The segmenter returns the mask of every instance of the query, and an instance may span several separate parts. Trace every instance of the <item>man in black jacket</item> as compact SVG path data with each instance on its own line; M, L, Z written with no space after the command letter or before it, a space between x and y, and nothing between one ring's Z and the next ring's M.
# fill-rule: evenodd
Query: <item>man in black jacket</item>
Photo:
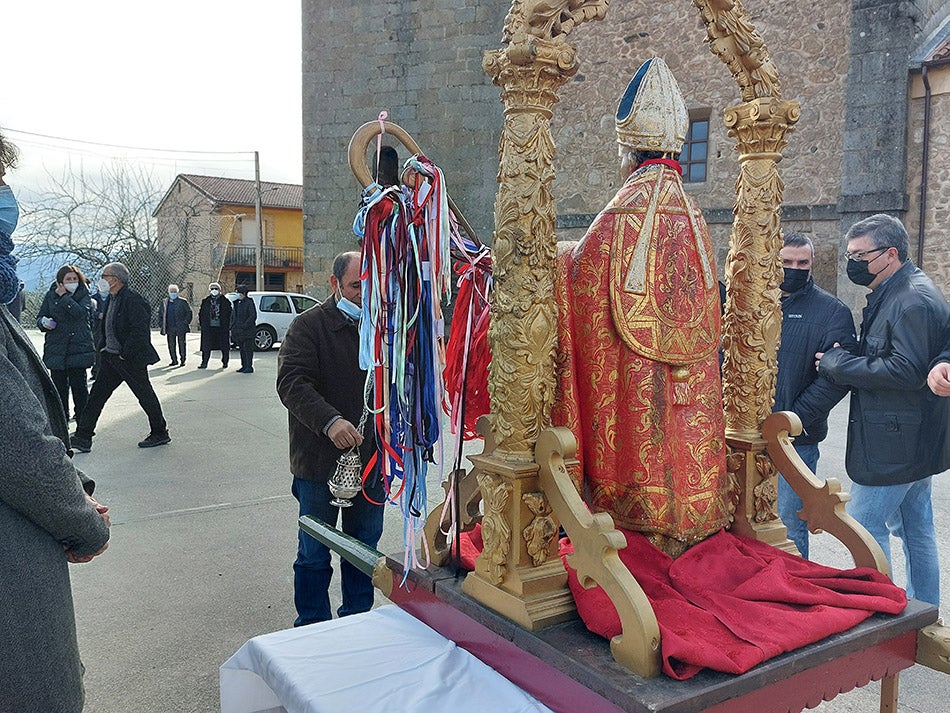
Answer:
M810 238L800 233L787 233L780 253L784 271L781 302L783 315L781 342L778 354L778 369L774 411L794 411L802 421L803 432L793 440L795 450L812 472L816 473L820 443L828 433L827 417L830 411L847 393L847 388L833 384L814 369L814 353L830 349L837 343L850 352L857 347L853 317L847 306L835 297L814 284L812 274L814 246ZM788 529L788 535L805 559L809 556L807 524L797 516L803 502L782 477L778 484L778 513Z
M279 350L277 392L288 412L291 473L294 477L292 492L299 502L299 515L311 515L335 526L339 517L338 508L330 504L331 496L328 483L342 454L357 447L364 467L376 450L371 418L362 429L358 428L363 413L366 372L360 368L358 323L361 303L360 253L348 252L336 257L330 281L334 297L298 316L291 325ZM328 591L332 573L329 549L302 531L298 533L298 554L294 565L295 604L298 615L295 627L332 618ZM364 483L364 493L352 499L352 506L342 508L342 531L374 548L383 532L382 487L374 472ZM341 616L367 611L373 606L374 592L370 578L344 560L341 565L343 603L336 613Z
M146 448L167 444L171 441L160 403L149 380L147 367L159 361L158 353L151 344L150 327L151 308L145 298L128 288L129 272L123 263L113 262L103 267L102 278L109 283L110 293L105 314L100 326L104 340L101 355L100 369L86 405L77 422L77 430L70 436L71 448L81 452L90 452L97 421L105 404L119 385L125 382L136 397L149 418L150 434L137 445Z
M855 224L847 234L847 273L852 282L871 288L862 316L861 336L854 354L840 347L817 353L819 373L839 385L851 387L851 399L846 460L847 472L853 482L848 512L867 528L890 558L889 533L902 539L907 569L907 595L939 606L939 569L931 497L931 476L950 467L950 459L943 446L950 423L950 400L938 398L927 388L926 379L930 364L945 346L950 324L950 305L931 280L908 259L908 237L903 225L894 218L880 213Z
M240 351L241 367L236 371L247 374L253 373L253 358L257 313L253 300L248 295L251 288L247 285L238 285L237 290L239 297L234 303L231 316L230 331L231 341L237 345Z
M167 342L170 358L170 366L177 366L179 362L179 354L181 366L186 366L186 336L190 329L190 324L193 318L193 313L188 301L179 294L180 290L178 284L168 284L168 296L162 300L160 311L161 334L167 336Z

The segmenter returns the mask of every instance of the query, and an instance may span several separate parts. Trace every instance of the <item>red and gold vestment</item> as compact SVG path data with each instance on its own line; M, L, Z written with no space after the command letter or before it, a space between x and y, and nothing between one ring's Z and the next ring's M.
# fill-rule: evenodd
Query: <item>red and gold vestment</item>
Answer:
M711 240L703 216L684 190L675 161L648 161L632 174L573 250L558 257L557 284L559 355L558 396L553 415L554 424L570 427L577 438L583 478L582 492L593 511L609 511L618 527L645 532L665 550L679 550L728 525L732 509L732 490L725 466L724 422L719 367L720 302Z

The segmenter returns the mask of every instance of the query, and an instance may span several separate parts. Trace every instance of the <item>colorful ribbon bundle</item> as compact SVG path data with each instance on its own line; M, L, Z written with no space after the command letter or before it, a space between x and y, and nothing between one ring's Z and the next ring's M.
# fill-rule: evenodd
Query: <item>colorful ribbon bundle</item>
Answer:
M458 290L446 352L446 364L443 376L448 394L451 418L451 432L459 436L459 443L479 437L475 429L476 421L491 410L488 389L488 369L491 359L488 336L492 280L491 265L491 252L485 245L461 238L457 231L453 231L454 255L457 259L455 270Z
M373 372L375 383L370 411L375 423L377 451L363 473L366 477L378 461L389 503L398 503L405 519L406 570L418 564L414 550L415 534L423 526L426 510L426 478L428 463L442 462L441 449L440 421L444 395L442 368L444 360L441 300L450 290L450 243L449 212L441 169L419 154L408 160L403 172L403 188L371 185L364 191L363 204L354 227L362 237L362 303L360 367Z

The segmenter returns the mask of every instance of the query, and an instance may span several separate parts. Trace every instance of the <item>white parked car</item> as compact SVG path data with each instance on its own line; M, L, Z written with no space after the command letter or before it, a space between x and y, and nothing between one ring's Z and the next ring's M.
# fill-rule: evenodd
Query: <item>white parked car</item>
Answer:
M252 291L247 294L254 302L257 312L255 339L255 351L268 351L278 342L282 342L290 324L296 316L310 308L321 304L315 298L302 294L285 292L263 291ZM233 303L238 297L238 293L234 292L226 295Z

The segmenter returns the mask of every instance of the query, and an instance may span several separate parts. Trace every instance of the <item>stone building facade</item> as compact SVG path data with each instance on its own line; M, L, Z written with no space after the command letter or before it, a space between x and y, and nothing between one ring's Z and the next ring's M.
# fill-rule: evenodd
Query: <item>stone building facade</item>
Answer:
M413 135L429 156L444 169L450 193L485 242L491 239L502 106L497 91L480 68L483 51L501 46L501 30L508 2L475 0L462 9L437 0L383 0L376 4L304 1L304 236L306 268L321 289L336 251L357 246L350 229L359 189L346 164L346 145L355 128L384 110ZM852 223L877 211L901 216L916 243L923 143L923 89L919 62L946 36L950 3L945 0L796 0L745 0L745 5L771 52L783 83L783 98L800 101L803 112L779 166L785 185L782 228L810 233L817 246L816 281L860 310L865 292L851 286L844 275L842 235ZM615 105L638 64L656 53L664 57L678 79L692 119L710 119L706 180L688 184L710 222L721 267L727 252L738 160L722 121L723 109L740 102L735 84L724 65L709 51L699 13L689 0L665 3L612 2L605 21L584 23L571 36L581 62L577 76L562 89L553 116L559 239L577 239L619 185L614 128ZM949 238L943 229L950 209L950 160L940 151L950 139L949 81L938 64L930 68L929 171L923 266L950 295Z

